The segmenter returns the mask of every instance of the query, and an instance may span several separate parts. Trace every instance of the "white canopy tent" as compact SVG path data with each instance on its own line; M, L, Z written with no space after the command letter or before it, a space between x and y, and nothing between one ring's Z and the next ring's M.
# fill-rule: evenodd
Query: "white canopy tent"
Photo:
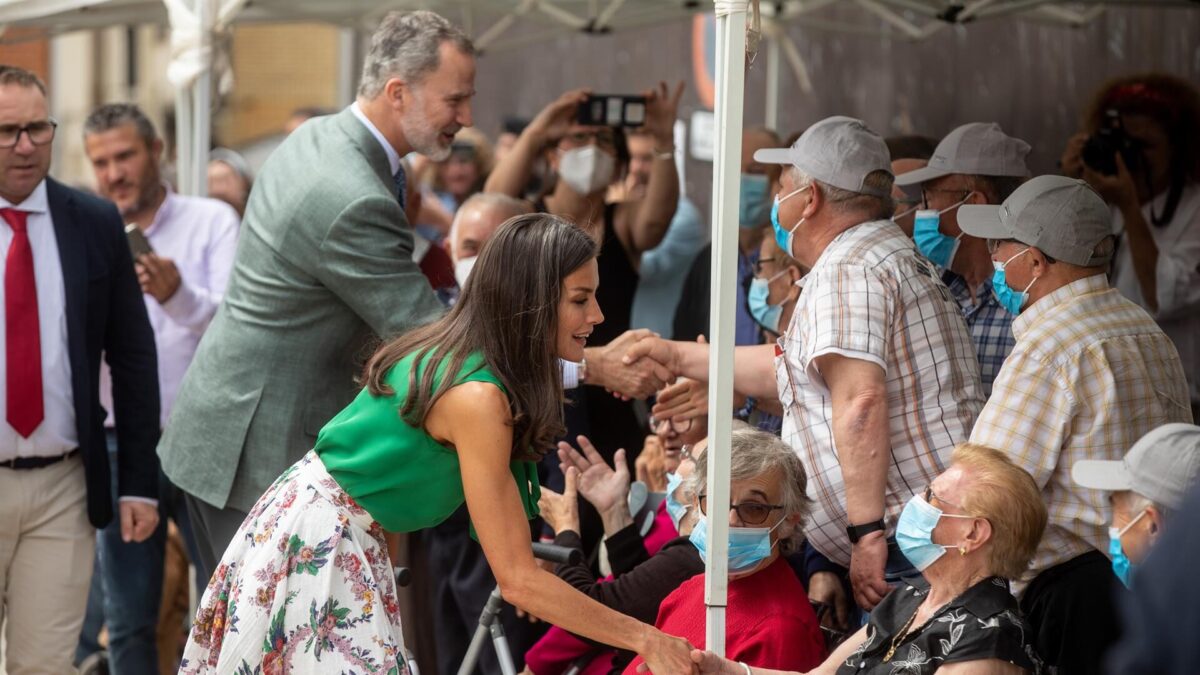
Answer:
M0 0L0 42L9 26L35 26L53 34L120 25L155 24L171 26L172 61L168 67L169 79L177 89L177 136L179 140L180 190L189 194L203 191L202 163L208 147L214 74L221 93L229 89L228 31L233 23L270 22L323 22L344 27L357 36L371 31L384 13L395 9L434 8L462 24L481 50L509 49L574 33L600 33L682 19L709 8L699 0L416 0L105 0ZM794 23L821 30L922 41L951 26L1008 16L1078 27L1098 19L1109 5L1197 7L1196 0L1090 0L1084 3L1055 0L782 0L762 4L762 35L768 40L765 125L776 127L783 62L787 64L801 93L813 93L807 66L785 27ZM342 72L342 91L352 86L353 72ZM846 9L856 10L848 21Z
M209 142L214 79L220 92L230 85L227 47L230 27L236 23L324 22L346 28L356 35L368 34L386 12L398 9L433 8L463 25L481 51L510 49L579 32L600 33L679 20L715 7L719 15L726 3L691 0L406 0L0 0L0 42L9 26L36 26L52 34L122 25L157 24L171 27L172 62L168 66L168 76L176 90L180 191L199 195L204 189L203 170ZM813 29L923 40L950 26L1014 15L1069 26L1080 26L1096 19L1111 5L1161 5L1196 6L1194 0L1090 0L1084 3L1054 0L781 0L762 4L762 35L768 40L766 125L775 128L783 63L787 64L799 89L809 95L812 85L801 53L784 28L796 23ZM856 10L850 20L844 18L846 6Z
M787 63L802 91L811 93L812 85L799 50L783 28L792 22L818 29L923 40L950 26L1012 15L1069 26L1082 26L1100 16L1110 4L1198 6L1194 0L1092 0L1084 3L1053 0L783 0L759 5L759 0L714 0L712 5L697 0L325 0L0 0L0 37L8 26L38 26L52 34L117 25L153 23L171 26L172 60L168 67L169 79L177 89L180 191L202 195L208 147L213 80L225 77L223 48L231 25L240 22L326 22L363 32L371 30L385 12L398 9L433 8L462 24L482 51L510 48L582 31L599 33L681 19L712 8L716 17L715 128L711 219L713 230L710 369L708 498L712 515L722 514L728 505L734 344L738 194L748 16L753 16L767 40L767 124L774 127L782 61ZM709 605L707 647L719 653L724 652L728 529L726 518L711 517L705 602ZM836 7L839 11L850 5L860 10L861 20L830 19L821 14ZM749 37L754 52L758 30Z

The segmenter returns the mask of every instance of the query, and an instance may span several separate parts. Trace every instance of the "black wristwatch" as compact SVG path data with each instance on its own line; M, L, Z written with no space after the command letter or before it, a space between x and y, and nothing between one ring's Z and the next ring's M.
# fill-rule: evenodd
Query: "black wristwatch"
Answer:
M863 537L875 531L886 531L885 521L881 519L876 521L864 524L847 526L846 531L852 544L856 543Z

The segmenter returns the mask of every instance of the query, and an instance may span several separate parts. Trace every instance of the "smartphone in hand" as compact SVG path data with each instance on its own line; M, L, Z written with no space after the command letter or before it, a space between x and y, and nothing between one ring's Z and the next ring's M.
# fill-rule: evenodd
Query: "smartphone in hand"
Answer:
M135 261L142 255L146 254L150 254L154 252L148 240L137 225L132 223L126 225L125 229L126 237Z

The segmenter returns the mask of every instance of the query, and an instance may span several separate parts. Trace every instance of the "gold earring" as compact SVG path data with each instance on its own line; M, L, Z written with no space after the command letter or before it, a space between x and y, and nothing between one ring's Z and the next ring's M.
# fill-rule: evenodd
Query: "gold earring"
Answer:
M960 554L960 556L964 556L968 553L965 547L961 547L959 548Z

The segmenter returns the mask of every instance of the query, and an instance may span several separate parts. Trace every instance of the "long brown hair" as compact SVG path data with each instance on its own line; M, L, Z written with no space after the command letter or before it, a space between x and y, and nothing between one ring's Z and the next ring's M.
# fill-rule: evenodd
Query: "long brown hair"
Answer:
M412 426L422 426L434 404L456 383L454 377L472 353L479 352L507 391L512 415L514 458L539 458L565 431L562 416L563 392L557 346L559 306L564 278L597 256L597 244L587 233L565 219L549 214L530 214L507 219L485 245L456 305L442 319L407 333L381 347L366 364L364 381L372 396L387 396L396 393L384 380L389 370L407 355L418 354L408 374L408 395L399 413ZM444 358L448 362L440 383L435 381L436 363ZM415 367L429 354L434 356L428 368Z

